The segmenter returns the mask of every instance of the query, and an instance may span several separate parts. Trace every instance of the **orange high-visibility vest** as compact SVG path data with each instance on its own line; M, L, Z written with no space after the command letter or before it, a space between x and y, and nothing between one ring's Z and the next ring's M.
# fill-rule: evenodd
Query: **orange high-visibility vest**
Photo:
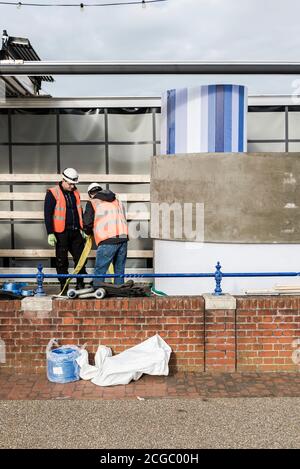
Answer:
M48 190L52 193L56 200L56 204L53 215L53 224L54 232L60 233L65 230L66 216L66 201L63 193L59 185L56 185ZM73 192L76 199L76 205L78 213L79 219L80 228L83 229L82 212L82 208L81 206L80 195L77 189Z
M94 219L94 225L93 229L95 241L97 245L103 241L110 238L118 236L119 237L127 237L128 233L128 229L127 222L123 207L121 203L116 199L112 202L108 202L97 199L92 199L91 202L94 209L95 214Z

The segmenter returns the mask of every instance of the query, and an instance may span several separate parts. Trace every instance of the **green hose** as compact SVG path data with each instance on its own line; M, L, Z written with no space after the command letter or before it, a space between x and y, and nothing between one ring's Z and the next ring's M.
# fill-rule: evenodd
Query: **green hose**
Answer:
M159 290L156 290L152 284L151 289L151 293L158 296L169 296L166 293Z

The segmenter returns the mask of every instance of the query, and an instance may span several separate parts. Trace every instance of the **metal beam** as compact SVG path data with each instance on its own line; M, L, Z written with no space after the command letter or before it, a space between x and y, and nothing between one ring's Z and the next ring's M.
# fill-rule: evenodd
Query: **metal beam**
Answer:
M161 97L76 97L56 98L49 96L35 96L33 97L24 97L0 99L0 108L9 108L13 109L24 108L98 108L123 108L138 107L140 108L145 107L161 107ZM287 104L285 100L283 104Z
M26 97L10 98L0 101L0 108L11 109L15 109L24 108L28 109L32 108L36 109L39 108L43 109L54 108L102 108L143 107L161 107L161 97L83 97L78 97L56 98L50 97L36 96L34 97ZM295 101L295 96L289 95L264 95L254 96L248 95L248 106L292 106L299 103Z
M56 62L34 61L0 61L0 75L6 76L21 75L37 76L46 75L71 75L108 74L300 74L300 62Z

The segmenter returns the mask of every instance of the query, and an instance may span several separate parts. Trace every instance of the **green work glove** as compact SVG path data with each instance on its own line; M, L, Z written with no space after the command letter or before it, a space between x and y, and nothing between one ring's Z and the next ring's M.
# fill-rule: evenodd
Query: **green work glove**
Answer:
M49 234L48 237L48 244L53 247L54 247L57 241L57 240L54 234L52 233L53 234Z
M80 230L82 236L85 241L88 237L88 235L82 230Z

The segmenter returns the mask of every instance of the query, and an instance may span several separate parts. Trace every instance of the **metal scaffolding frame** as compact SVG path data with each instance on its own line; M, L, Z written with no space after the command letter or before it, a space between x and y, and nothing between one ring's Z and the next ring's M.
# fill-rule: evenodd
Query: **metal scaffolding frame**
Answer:
M25 75L33 76L50 75L73 75L108 74L292 74L300 74L300 62L201 62L197 61L183 62L166 61L162 62L132 62L128 61L120 62L74 62L40 61L3 60L0 63L0 75L4 76Z

